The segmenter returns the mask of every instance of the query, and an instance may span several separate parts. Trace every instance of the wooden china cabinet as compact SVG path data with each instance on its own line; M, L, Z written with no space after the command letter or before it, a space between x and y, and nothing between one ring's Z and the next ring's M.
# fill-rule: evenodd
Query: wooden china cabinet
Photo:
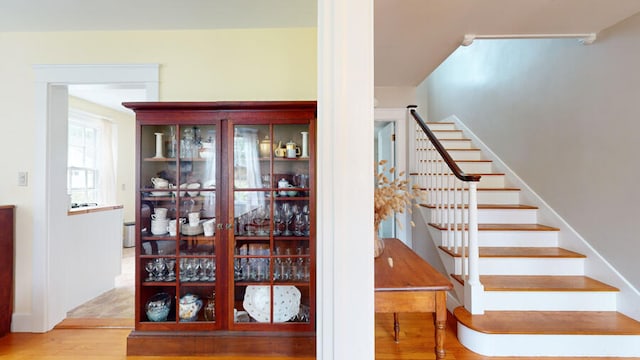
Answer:
M128 355L268 354L288 356L313 356L315 352L316 297L315 292L315 207L316 103L311 101L266 101L262 102L173 102L123 103L136 113L136 267L135 330L128 336Z

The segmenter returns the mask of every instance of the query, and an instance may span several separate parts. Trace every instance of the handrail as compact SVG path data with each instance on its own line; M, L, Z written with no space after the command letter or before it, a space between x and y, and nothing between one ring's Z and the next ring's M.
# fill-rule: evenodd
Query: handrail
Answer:
M480 181L481 175L469 175L464 172L460 169L441 143L427 126L423 119L420 116L415 109L418 106L414 105L407 106L417 123L425 133L435 148L442 157L445 162L452 171L455 176L462 181L469 182L476 182Z
M460 255L460 268L454 271L455 275L460 275L464 280L464 285L462 293L458 293L458 299L464 302L465 308L473 314L480 314L484 312L483 298L484 289L479 277L478 214L477 189L481 176L467 174L461 170L440 141L429 128L417 112L415 105L409 105L407 108L421 129L421 133L416 132L416 179L420 187L426 192L425 205L430 209L425 220L440 231L440 246ZM423 141L427 141L426 145L418 145L418 143L424 144Z

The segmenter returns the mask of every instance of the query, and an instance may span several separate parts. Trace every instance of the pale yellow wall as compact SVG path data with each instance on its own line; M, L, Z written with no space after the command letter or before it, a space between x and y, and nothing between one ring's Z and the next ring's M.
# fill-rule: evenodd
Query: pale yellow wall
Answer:
M32 141L36 130L34 123L34 81L32 64L75 64L160 63L160 99L168 101L241 100L316 100L316 28L297 29L248 29L191 31L89 32L25 33L0 33L0 124L4 136L0 144L0 156L3 176L0 176L0 204L15 204L17 208L16 241L16 282L15 313L30 312L33 226L32 217L33 209L40 205L40 200L33 197L31 187L17 187L17 172L22 171L33 173L36 144Z

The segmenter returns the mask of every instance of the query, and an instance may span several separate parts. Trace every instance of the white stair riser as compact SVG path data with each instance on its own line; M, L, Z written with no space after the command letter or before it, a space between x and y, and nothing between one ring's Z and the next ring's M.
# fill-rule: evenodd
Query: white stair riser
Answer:
M480 257L478 266L480 275L553 275L580 276L584 275L584 260L579 258L494 258ZM462 275L462 261L461 257L451 257L454 262L454 275Z
M452 158L457 161L462 160L479 160L483 159L481 150L459 150L451 149L447 151ZM428 153L420 155L420 158L425 159L423 158L431 159L435 157L437 152L435 149L426 150Z
M467 348L479 354L487 356L526 356L530 357L539 356L556 356L589 357L640 357L640 335L619 335L615 336L599 335L544 335L522 334L490 334L477 332L459 323L457 329L458 340Z
M493 163L489 161L475 162L470 162L460 161L456 162L459 168L464 172L468 174L474 174L491 173L493 170Z
M438 140L443 141L441 140L452 139L461 139L465 138L463 133L464 132L455 130L453 131L447 130L449 131L435 130L432 129L432 131Z
M479 246L486 247L496 247L500 246L515 247L554 247L558 246L558 231L480 231L478 235L478 240Z
M510 224L533 224L537 223L537 209L478 209L478 223L495 224L495 223ZM459 222L463 217L468 218L468 210L457 209L451 208L449 209L445 208L431 210L431 222L435 222L438 220L445 222L450 220Z
M472 142L467 140L455 140L452 139L448 140L443 140L439 142L443 145L444 149L463 149L472 148Z
M519 203L520 192L511 190L493 190L487 191L479 190L476 192L477 196L477 203L482 204L486 204L515 205ZM442 194L437 190L432 190L430 191L425 191L427 196L427 201L431 202L432 198L436 204L442 196L453 204L462 202L462 192L458 191L454 193Z
M478 243L480 247L558 247L558 231L478 231ZM447 244L442 240L449 238L447 230L439 230L429 226L429 231L437 246ZM462 235L460 231L452 231L452 238L460 239Z
M616 298L617 292L557 291L485 291L483 299L486 311L616 311L617 307L616 302Z
M456 164L461 170L467 174L485 174L493 172L493 163L490 161L458 160L457 159ZM435 160L428 164L436 169L447 168L447 164L444 164L443 160ZM426 166L423 160L421 165ZM437 170L433 172L443 172L438 170Z
M584 275L584 258L578 258L493 258L481 257L479 260L479 267L480 275L572 275L579 276Z
M505 178L505 174L495 174L489 175L485 174L481 176L480 180L477 185L477 188L504 188L506 184ZM427 188L427 184L433 184L434 187L437 184L451 184L448 178L443 179L439 179L435 176L428 178L421 175L413 175L414 181L423 188ZM455 187L460 188L460 183L456 180L454 184Z
M441 123L433 122L427 124L428 128L433 131L436 130L455 130L457 129L455 125L455 123ZM419 136L425 133L419 127L416 131L417 136Z

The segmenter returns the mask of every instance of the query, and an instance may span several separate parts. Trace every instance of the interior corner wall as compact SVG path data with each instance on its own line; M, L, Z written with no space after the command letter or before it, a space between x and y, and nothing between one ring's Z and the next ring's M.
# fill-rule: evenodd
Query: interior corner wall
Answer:
M471 46L458 48L428 79L428 117L432 120L439 120L451 115L456 115L598 252L624 276L636 289L640 289L640 275L637 258L640 248L639 233L636 226L639 214L640 193L636 188L640 174L637 152L640 129L640 70L640 15L636 15L599 34L596 43L584 46L574 39L498 40L477 40Z

